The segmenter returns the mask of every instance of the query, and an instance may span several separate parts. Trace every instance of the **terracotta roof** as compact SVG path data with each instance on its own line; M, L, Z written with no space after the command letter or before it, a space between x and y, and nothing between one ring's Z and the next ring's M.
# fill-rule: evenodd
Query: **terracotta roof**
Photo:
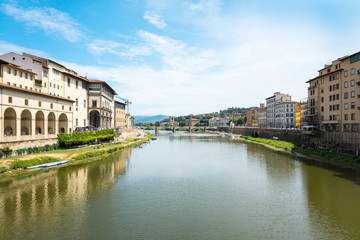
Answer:
M90 83L97 83L106 85L112 92L114 95L118 95L117 94L113 88L108 85L105 81L97 80L89 80Z
M0 83L0 87L4 88L8 88L16 90L30 93L44 96L49 97L55 98L57 99L64 100L72 102L76 102L75 101L70 99L53 95L36 91L26 89L17 87L2 83Z

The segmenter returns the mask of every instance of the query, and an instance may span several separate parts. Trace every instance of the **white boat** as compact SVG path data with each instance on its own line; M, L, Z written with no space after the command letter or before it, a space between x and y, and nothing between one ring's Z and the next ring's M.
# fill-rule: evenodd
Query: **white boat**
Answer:
M40 168L52 167L57 166L63 165L69 162L69 160L64 160L66 161L53 162L44 164L38 165L27 167L27 169Z

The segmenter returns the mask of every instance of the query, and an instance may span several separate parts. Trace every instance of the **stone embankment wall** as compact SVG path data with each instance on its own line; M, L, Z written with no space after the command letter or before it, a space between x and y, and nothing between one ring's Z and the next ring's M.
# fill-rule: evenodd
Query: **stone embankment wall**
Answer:
M295 144L297 144L301 145L303 141L302 136L303 138L303 136L302 132L298 130L274 129L270 129L248 128L235 128L223 127L219 127L217 131L221 131L234 134L238 134L248 136L264 138L269 139L274 139L291 142Z
M48 138L46 139L42 139L26 140L16 141L0 143L0 148L3 148L8 147L13 150L23 148L44 146L48 144L53 144L57 143L57 138Z
M144 131L145 130L139 129L122 129L116 134L118 135L117 138L119 141L130 138L145 137L146 135Z

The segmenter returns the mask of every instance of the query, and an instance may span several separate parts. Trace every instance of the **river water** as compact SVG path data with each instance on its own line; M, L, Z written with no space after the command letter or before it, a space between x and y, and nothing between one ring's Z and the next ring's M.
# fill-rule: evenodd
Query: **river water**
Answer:
M197 239L337 239L360 239L360 195L359 174L355 172L342 172L295 159L289 156L277 153L260 145L238 141L230 141L214 135L178 133L174 134L163 132L159 138L142 148L130 149L102 161L78 166L70 166L48 170L30 177L0 183L0 239Z

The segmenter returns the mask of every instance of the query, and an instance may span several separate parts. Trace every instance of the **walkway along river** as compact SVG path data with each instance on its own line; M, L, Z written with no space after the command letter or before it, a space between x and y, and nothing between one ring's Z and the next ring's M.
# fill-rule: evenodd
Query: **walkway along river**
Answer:
M360 239L360 178L357 172L341 172L313 165L273 151L261 145L239 141L229 141L215 135L161 132L157 140L141 148L129 149L101 161L78 166L69 166L48 171L25 178L0 183L0 239L253 239Z

